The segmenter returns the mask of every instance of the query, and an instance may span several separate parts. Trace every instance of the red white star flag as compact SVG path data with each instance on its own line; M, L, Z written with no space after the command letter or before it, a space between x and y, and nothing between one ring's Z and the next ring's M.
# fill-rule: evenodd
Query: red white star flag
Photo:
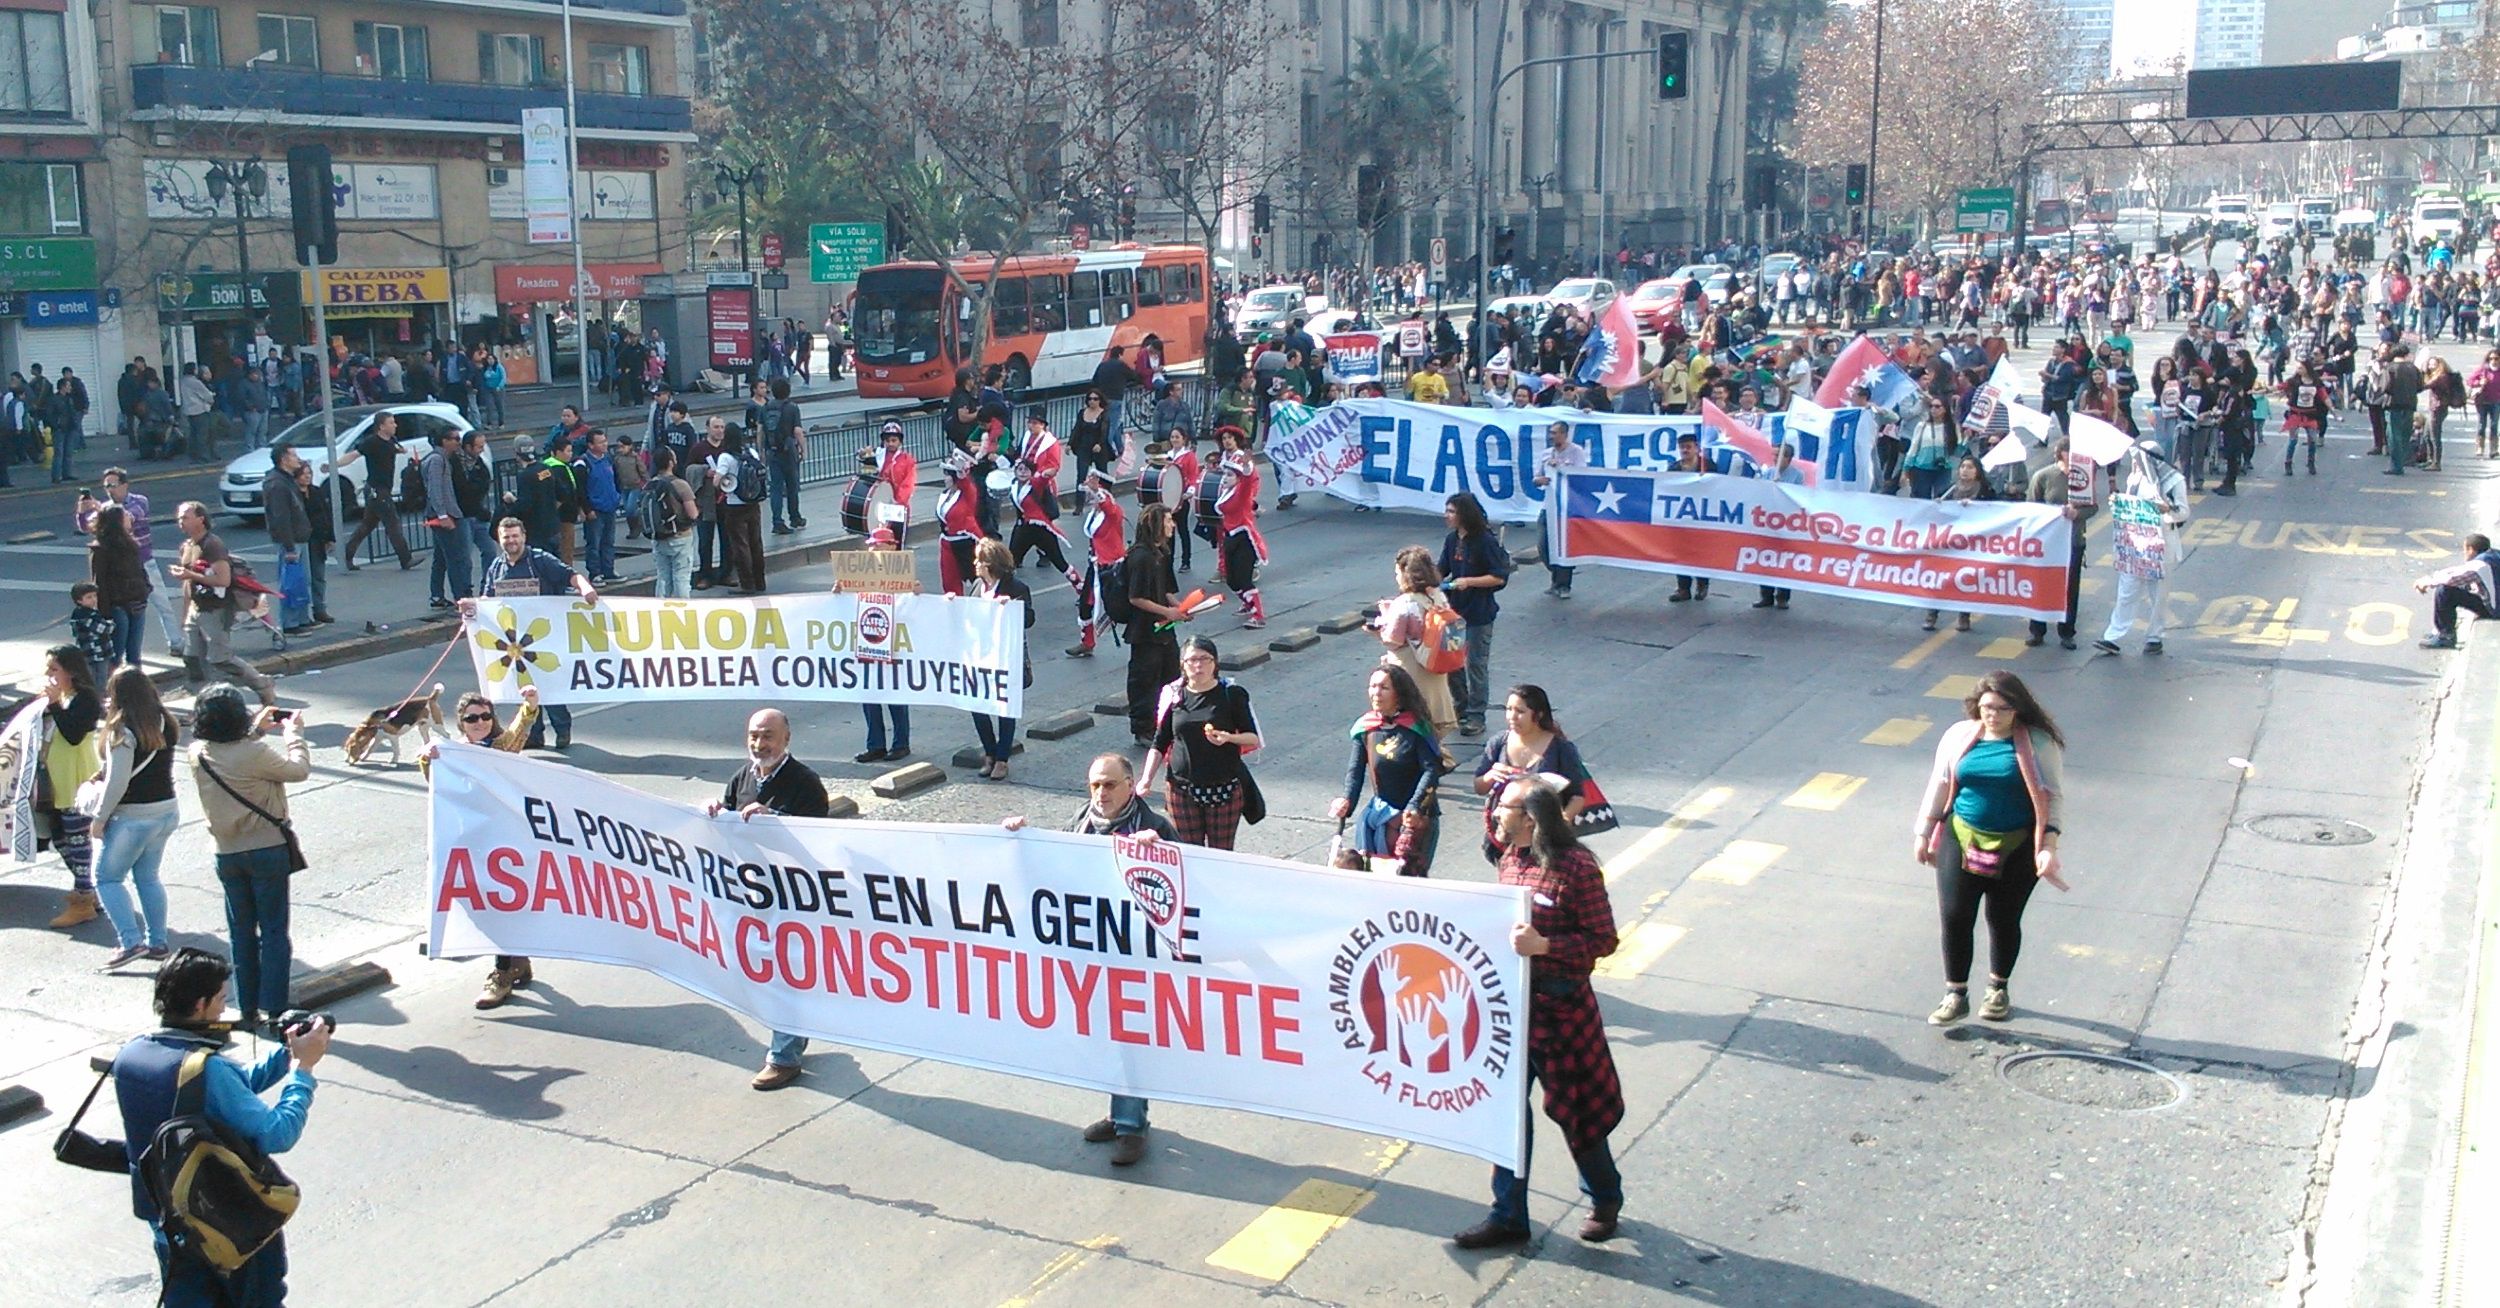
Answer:
M1717 438L1713 443L1726 445L1740 453L1760 467L1770 467L1776 464L1776 448L1762 431L1730 416L1706 398L1702 403L1702 423Z
M1850 402L1849 389L1865 379L1869 373L1891 362L1890 356L1870 338L1861 334L1845 347L1814 397L1816 403L1827 408L1847 407Z

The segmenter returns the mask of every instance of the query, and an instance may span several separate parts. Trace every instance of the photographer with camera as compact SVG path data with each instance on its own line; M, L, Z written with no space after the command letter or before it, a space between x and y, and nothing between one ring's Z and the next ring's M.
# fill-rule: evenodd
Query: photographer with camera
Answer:
M190 756L197 794L216 849L216 870L224 893L242 1026L253 1030L286 1009L291 967L289 877L306 865L288 815L286 786L310 778L310 760L302 713L263 706L256 716L237 687L219 682L202 690L195 700ZM277 748L258 737L272 728L280 734Z
M276 1232L232 1270L220 1270L193 1247L206 1248L201 1236L163 1212L149 1182L166 1160L148 1158L161 1128L174 1119L204 1116L217 1135L266 1155L290 1150L302 1135L316 1083L311 1072L327 1051L335 1023L326 1015L289 1014L284 1043L250 1067L217 1054L228 1044L228 1028L220 1019L227 1003L231 970L225 958L194 948L183 948L165 963L155 978L154 1006L165 1028L129 1041L116 1056L112 1071L133 1183L134 1212L151 1227L162 1279L161 1304L168 1308L279 1308L285 1298L286 1255L282 1233ZM279 1212L247 1215L269 1225L285 1220ZM280 1091L274 1106L258 1097L274 1086ZM213 1230L206 1237L233 1237L235 1230Z

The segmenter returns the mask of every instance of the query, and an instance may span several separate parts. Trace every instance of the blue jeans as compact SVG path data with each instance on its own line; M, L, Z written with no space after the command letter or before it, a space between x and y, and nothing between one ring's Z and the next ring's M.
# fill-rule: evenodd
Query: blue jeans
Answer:
M653 541L653 554L656 570L654 596L660 598L692 598L693 553L694 541L689 533L682 531L675 536Z
M291 967L289 880L286 849L282 845L217 855L216 868L224 890L234 970L234 991L238 1008L247 1016L276 1016L286 1010Z
M72 466L72 454L83 438L80 421L74 420L55 428L53 435L53 476L56 481L69 481L75 476Z
M1499 1167L1493 1168L1491 1220L1510 1227L1527 1226L1528 1171L1532 1161L1534 1134L1533 1128L1523 1135L1522 1167L1518 1173ZM1623 1197L1620 1174L1607 1141L1601 1138L1585 1151L1574 1152L1573 1159L1581 1174L1581 1189L1595 1205L1620 1205ZM1528 1066L1532 1085L1540 1071L1533 1055Z
M586 508L583 514L586 563L584 570L595 582L615 575L615 535L617 515L614 509L604 511Z
M505 423L504 392L500 389L481 389L477 393L481 425L491 428L501 428Z
M1451 689L1459 717L1467 723L1481 723L1485 717L1489 695L1489 669L1491 648L1493 641L1493 624L1470 622L1466 628L1467 647L1466 662L1463 674L1451 677Z
M867 732L867 751L905 752L909 751L910 718L908 706L862 703ZM889 751L887 721L890 715L892 726L891 747Z
M172 1256L162 1229L151 1222L154 1244L164 1288L160 1308L281 1308L284 1302L287 1259L282 1232L231 1276L222 1276L197 1258Z
M769 511L776 527L795 527L802 519L799 504L799 462L795 456L787 453L767 457Z
M542 706L541 712L525 744L525 748L536 749L543 747L546 730L552 729L558 733L559 738L569 739L572 723L572 717L569 706L561 704L547 704Z
M159 875L162 854L179 821L179 811L168 803L161 814L147 817L119 811L110 819L93 867L99 901L113 927L118 947L166 946L167 896ZM126 877L136 888L137 903L134 917L131 888L123 883Z
M975 713L971 715L984 754L992 760L1002 763L1008 762L1014 750L1017 719L1012 717L996 716Z
M475 572L471 575L481 581L499 550L494 538L493 523L482 519L464 518L462 524L470 545L475 551Z
M429 528L433 539L433 558L430 579L431 598L438 600L474 598L468 538L460 525L455 525Z
M775 1031L772 1035L767 1056L768 1065L778 1067L797 1067L809 1044L806 1037Z
M2415 409L2399 409L2391 406L2386 409L2387 448L2392 472L2401 476L2411 458L2413 427Z
M1142 1097L1114 1095L1110 1098L1109 1116L1119 1136L1142 1135L1148 1126L1148 1100Z
M115 664L138 664L146 617L146 605L116 609L112 615L113 623L112 646Z

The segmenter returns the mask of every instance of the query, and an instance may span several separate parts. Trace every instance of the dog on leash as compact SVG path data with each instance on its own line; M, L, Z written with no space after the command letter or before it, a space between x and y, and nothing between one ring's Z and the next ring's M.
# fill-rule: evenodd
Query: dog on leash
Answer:
M394 767L402 763L402 738L421 724L427 724L434 733L441 734L445 728L438 701L446 688L437 682L427 694L408 698L389 708L374 710L363 723L351 730L344 745L345 758L352 765L361 765L380 740L387 739L393 754L391 762Z

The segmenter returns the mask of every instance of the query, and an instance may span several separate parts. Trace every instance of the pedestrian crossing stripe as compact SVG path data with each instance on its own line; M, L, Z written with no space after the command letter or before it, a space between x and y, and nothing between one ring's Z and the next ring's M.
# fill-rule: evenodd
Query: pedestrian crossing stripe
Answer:
M1694 879L1738 885L1748 884L1786 853L1786 845L1737 838L1731 841L1716 855L1695 870Z
M1816 775L1781 802L1786 806L1828 812L1835 811L1868 782L1868 777L1832 772L1824 772Z
M1642 922L1623 934L1615 952L1598 961L1593 970L1598 975L1613 979L1628 979L1642 975L1689 932L1685 926L1656 922Z
M1919 740L1933 723L1930 719L1922 715L1889 719L1860 739L1862 744L1892 747L1904 746Z
M2028 647L2022 639L2013 637L2000 637L1990 641L1978 652L1981 659L1992 661L2006 661L2019 658Z
M1979 679L1975 676L1955 674L1943 677L1925 692L1926 697L1958 701L1965 699L1976 691Z

